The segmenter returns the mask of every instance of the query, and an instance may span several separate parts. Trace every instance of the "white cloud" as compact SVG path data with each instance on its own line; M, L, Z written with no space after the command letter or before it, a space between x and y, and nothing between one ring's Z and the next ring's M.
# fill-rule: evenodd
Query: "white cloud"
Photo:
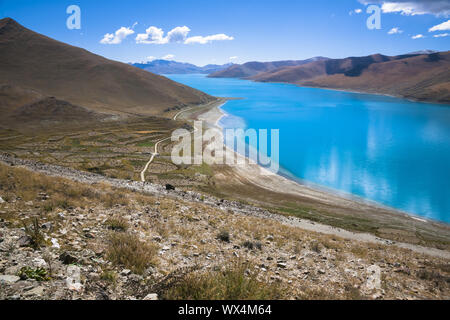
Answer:
M446 37L450 35L449 33L444 33L442 34L438 34L433 36L433 37L438 38L442 37Z
M177 27L168 32L167 36L168 42L176 42L180 43L185 41L189 32L191 31L188 27L184 26L182 27Z
M418 35L412 36L412 39L420 39L425 37L421 34L416 34Z
M444 22L429 29L429 32L439 31L443 31L450 30L450 20Z
M362 9L358 9L360 8L353 10L349 12L349 15L358 14L362 13Z
M236 60L239 58L237 56L233 56L228 59L231 61Z
M136 39L136 43L141 44L160 44L175 43L194 44L192 43L204 44L209 43L213 41L233 40L235 38L223 34L219 34L207 36L200 36L188 37L188 35L191 30L187 26L179 27L174 28L165 35L163 29L152 26L147 29L145 33L137 35Z
M117 30L114 34L109 33L105 34L103 38L100 42L100 43L105 44L119 44L130 35L135 33L131 28L125 27L121 27L121 28Z
M373 4L382 4L382 11L385 13L400 13L406 15L415 15L432 14L438 16L446 16L450 15L450 2L447 0L359 0L359 2L366 5Z
M157 59L157 58L153 56L148 56L150 57L147 57L146 61L149 62L151 62Z
M152 26L147 29L145 34L138 34L136 38L136 43L153 44L163 44L168 43L167 38L164 37L164 32L162 29Z
M403 33L403 31L397 27L395 27L391 29L391 30L387 33L391 35L394 34L399 34Z
M206 44L215 41L225 41L234 40L234 37L231 37L225 34L215 34L217 35L204 36L206 37L201 36L197 36L191 37L186 39L184 43L187 44Z
M176 56L172 54L168 54L164 56L160 59L165 60L173 60L175 57Z

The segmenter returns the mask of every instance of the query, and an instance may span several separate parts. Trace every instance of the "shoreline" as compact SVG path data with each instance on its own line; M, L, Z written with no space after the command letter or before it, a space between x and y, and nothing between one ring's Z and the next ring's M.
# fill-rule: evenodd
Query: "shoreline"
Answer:
M415 98L407 97L403 96L399 94L394 94L377 92L369 91L360 91L352 89L334 88L314 86L307 85L288 82L264 81L258 81L253 79L243 78L227 78L230 79L235 79L255 82L256 83L284 84L288 85L292 85L297 87L304 88L318 89L334 91L348 93L370 95L381 96L405 100L410 102L430 104L434 104L438 106L445 106L450 107L450 103L445 102L441 102L433 100L420 100Z
M399 217L426 224L438 224L446 226L450 226L447 222L435 220L427 218L382 204L344 191L336 190L305 181L304 185L301 179L294 179L287 174L279 173L274 173L263 167L257 164L251 163L242 167L234 166L230 166L236 173L257 186L273 192L282 193L288 193L297 196L309 197L314 200L318 200L336 204L337 205L344 205L368 207L386 211ZM220 108L229 100L223 97L223 103L215 104L209 109L197 116L197 119L205 122L211 128L219 130L222 134L223 130L219 123L221 119L228 114ZM236 159L245 157L226 146L222 140L222 145L227 152L233 153Z

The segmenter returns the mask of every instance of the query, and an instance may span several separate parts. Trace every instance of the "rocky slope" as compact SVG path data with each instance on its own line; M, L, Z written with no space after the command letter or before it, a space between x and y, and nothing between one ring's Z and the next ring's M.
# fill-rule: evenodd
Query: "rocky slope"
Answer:
M95 175L78 173L74 170L36 164L36 169L60 172L75 180L69 180L31 172L25 169L0 164L0 175L2 182L0 189L0 299L107 299L208 298L361 299L446 299L450 298L448 258L418 253L381 242L373 243L346 240L337 236L316 233L266 217L264 210L183 191L167 191L164 187L148 184L140 187L142 192L131 191L133 183L124 181L114 187L114 179L92 185ZM243 282L249 288L247 296L231 296L219 281L231 273L247 280ZM185 295L193 290L197 296ZM183 290L187 285L191 290Z

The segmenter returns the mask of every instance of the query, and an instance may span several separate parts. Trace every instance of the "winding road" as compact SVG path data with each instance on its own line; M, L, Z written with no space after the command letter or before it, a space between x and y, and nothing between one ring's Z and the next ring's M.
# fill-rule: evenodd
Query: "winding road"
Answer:
M140 175L142 183L143 182L145 182L145 174L148 169L150 165L153 161L155 157L159 155L158 150L158 148L159 144L167 140L171 139L171 137L167 137L156 142L154 147L154 151L151 155L151 157L147 163L146 164ZM173 120L177 120L178 116L183 113L191 110L197 108L202 107L200 106L193 106L195 107L188 108L181 111L176 114L173 118ZM189 134L191 134L197 131L199 129L194 126L194 130Z

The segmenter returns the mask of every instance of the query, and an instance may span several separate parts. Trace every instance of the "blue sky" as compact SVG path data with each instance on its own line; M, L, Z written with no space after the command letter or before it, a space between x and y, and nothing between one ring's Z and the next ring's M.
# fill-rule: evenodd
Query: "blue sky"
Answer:
M159 58L169 56L175 60L202 65L213 63L284 60L289 59L302 59L320 55L335 58L366 55L376 53L392 55L427 49L444 51L450 49L450 31L446 24L429 33L430 28L449 21L449 0L390 0L315 0L311 1L297 0L187 0L177 1L131 0L127 1L115 0L84 0L80 1L48 0L0 0L0 16L13 18L26 27L61 41L83 48L111 59L127 62L145 61L150 57ZM375 3L383 9L380 30L368 30L366 20L370 15L366 13L366 4ZM81 9L81 30L69 30L66 26L67 15L66 8L70 5L78 5ZM126 37L114 39L116 31L121 28ZM156 27L150 33L145 31L152 26ZM106 34L112 35L101 44ZM166 34L175 28L171 37ZM397 32L387 33L394 28ZM438 34L447 36L433 37Z

